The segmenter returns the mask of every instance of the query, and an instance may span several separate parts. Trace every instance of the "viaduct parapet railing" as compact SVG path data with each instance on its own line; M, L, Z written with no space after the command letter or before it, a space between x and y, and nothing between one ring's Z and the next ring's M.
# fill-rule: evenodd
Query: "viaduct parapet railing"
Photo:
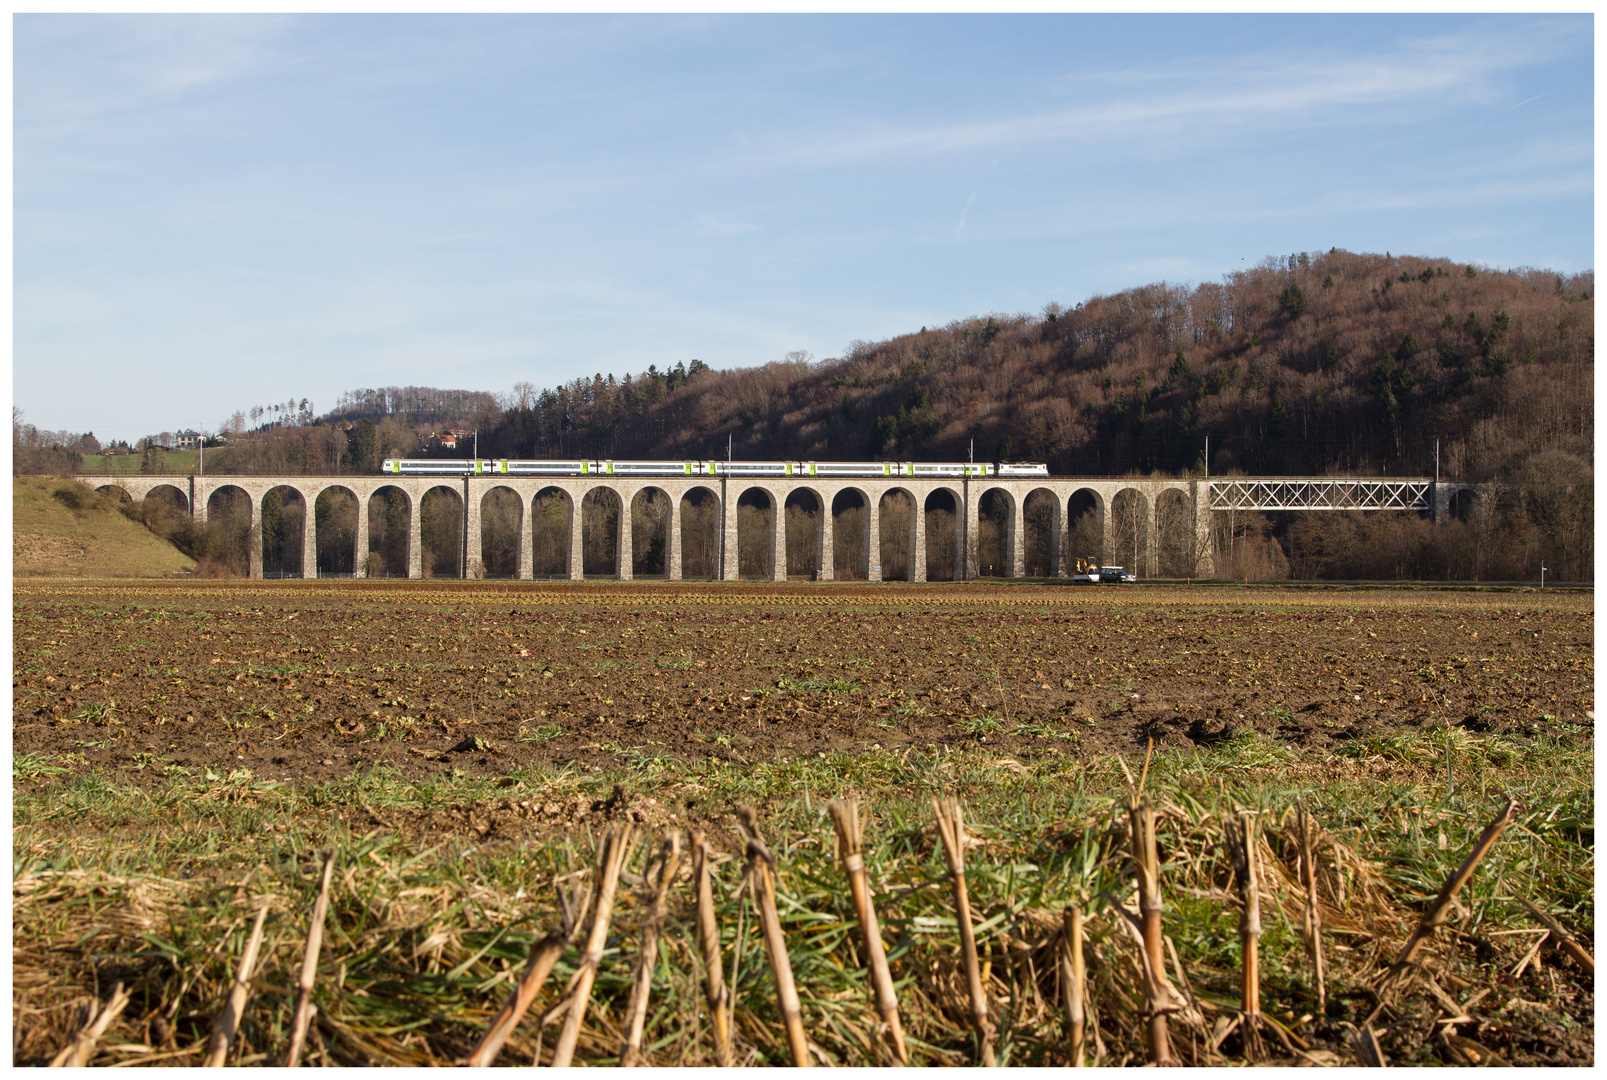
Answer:
M346 492L357 504L351 565L365 573L371 548L370 501L380 493L399 492L407 507L406 577L423 577L422 499L430 490L448 489L462 502L462 573L473 577L483 571L482 503L494 489L512 490L520 502L516 578L533 577L533 502L537 496L557 491L565 503L569 539L566 572L570 579L582 579L583 499L602 491L619 500L614 526L617 578L633 577L632 503L647 490L668 497L664 558L665 577L680 581L684 571L683 503L690 495L713 501L712 577L738 578L739 502L767 502L774 512L766 541L766 576L783 581L788 575L785 511L790 498L813 502L817 532L810 542L819 579L882 580L883 499L900 492L911 501L907 535L887 538L903 548L911 581L928 579L928 521L934 510L951 514L955 577L1026 575L1027 503L1033 502L1036 529L1047 515L1048 567L1050 577L1070 574L1069 556L1094 552L1067 552L1067 528L1081 513L1094 512L1099 531L1098 558L1104 564L1128 561L1144 576L1156 576L1163 542L1199 577L1212 573L1211 510L1427 510L1443 521L1454 497L1475 487L1418 480L1250 478L1168 479L1050 477L961 479L957 478L688 477L342 476L79 476L75 479L98 490L116 489L137 500L166 487L197 523L205 524L220 491L242 491L250 502L250 576L264 572L260 528L263 500L274 489L287 489L305 502L300 576L318 576L318 553L315 505L325 491ZM836 568L834 515L851 506L864 506L859 566ZM1005 502L997 565L979 565L980 504L988 495ZM1135 547L1115 548L1116 524Z

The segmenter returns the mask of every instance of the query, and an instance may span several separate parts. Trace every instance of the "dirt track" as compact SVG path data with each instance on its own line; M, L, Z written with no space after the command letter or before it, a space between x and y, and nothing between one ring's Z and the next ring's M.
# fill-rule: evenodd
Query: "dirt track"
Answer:
M1450 723L1519 740L1581 723L1592 706L1592 597L1566 594L995 586L828 586L488 583L55 583L19 583L14 591L14 749L135 783L160 782L170 770L251 770L259 779L324 780L383 763L417 779L442 770L500 774L538 763L592 768L659 755L751 761L829 752L984 743L1016 757L1140 750L1151 736L1161 749L1205 745L1245 728L1309 750L1396 728Z

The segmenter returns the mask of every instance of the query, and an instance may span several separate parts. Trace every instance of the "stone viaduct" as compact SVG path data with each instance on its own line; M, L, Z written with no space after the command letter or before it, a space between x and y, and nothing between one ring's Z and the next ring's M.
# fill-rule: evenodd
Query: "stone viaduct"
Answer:
M1145 576L1155 576L1162 515L1166 517L1173 543L1185 544L1196 576L1211 573L1211 511L1240 509L1391 509L1429 511L1440 521L1473 487L1429 481L1319 478L1127 479L1048 477L1009 479L663 477L367 476L80 476L76 479L98 490L116 489L136 500L160 490L203 524L220 492L236 491L249 498L251 527L250 576L262 576L263 550L258 531L264 498L273 489L290 489L305 505L301 577L317 577L316 502L325 491L345 492L357 502L354 565L362 574L370 544L370 501L394 490L405 500L408 512L407 577L422 577L421 503L428 491L445 488L457 497L463 520L463 567L474 577L482 566L482 502L493 489L509 489L520 501L517 578L530 579L533 565L532 506L537 495L560 492L566 504L569 534L568 578L582 579L582 499L599 490L612 493L622 511L640 494L651 489L667 499L665 577L679 581L683 570L683 502L696 491L713 500L718 522L713 538L715 578L737 579L738 501L768 500L771 509L769 576L784 581L788 573L783 509L791 496L807 492L817 509L816 561L821 581L839 576L834 565L833 511L843 495L864 508L863 565L843 568L845 577L881 581L882 498L901 491L912 504L908 539L910 581L927 580L927 518L933 508L952 511L957 577L1025 575L1026 503L1048 504L1049 576L1068 575L1065 530L1078 513L1094 512L1102 540L1097 555L1102 563L1126 563ZM978 567L979 508L989 494L1005 503L1001 566ZM632 578L632 514L616 514L616 577ZM1120 512L1139 550L1114 551L1113 518Z

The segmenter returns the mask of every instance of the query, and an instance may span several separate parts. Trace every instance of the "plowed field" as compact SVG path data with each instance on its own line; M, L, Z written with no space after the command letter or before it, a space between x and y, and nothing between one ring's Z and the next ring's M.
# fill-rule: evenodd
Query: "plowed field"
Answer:
M1593 705L1592 600L1588 594L1134 587L581 584L577 583L20 583L14 590L14 751L135 783L248 769L260 780L325 780L383 763L413 778L451 769L479 775L568 761L585 770L662 757L755 761L841 751L986 745L1007 756L1079 756L1206 745L1247 729L1314 751L1413 727L1453 725L1518 740L1577 728Z

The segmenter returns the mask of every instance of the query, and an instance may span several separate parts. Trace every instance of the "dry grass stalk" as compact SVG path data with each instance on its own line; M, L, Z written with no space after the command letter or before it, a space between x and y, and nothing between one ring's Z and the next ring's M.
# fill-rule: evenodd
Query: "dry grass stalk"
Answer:
M1176 1064L1171 1052L1166 1014L1175 1008L1175 999L1165 978L1165 958L1154 807L1146 801L1134 803L1130 809L1131 842L1138 889L1141 943L1145 964L1145 996L1148 1015L1148 1035L1151 1060L1157 1067Z
M1064 993L1070 1048L1070 1066L1080 1068L1085 1067L1086 1020L1085 1015L1086 985L1086 970L1084 956L1083 912L1077 907L1067 907L1063 913L1064 932L1062 953Z
M749 858L747 883L760 919L767 952L775 981L789 1047L795 1067L809 1067L813 1065L802 1020L802 1012L780 923L776 902L774 874L774 856L759 836L756 813L750 808L742 808L741 823Z
M585 949L571 983L565 1022L554 1049L551 1065L557 1069L571 1065L596 973L607 939L620 874L634 840L634 827L624 822L613 829L604 842L597 868L597 890L591 925Z
M995 1067L994 1026L989 1016L972 923L964 871L965 833L960 805L956 800L943 800L934 798L933 802L946 862L951 879L969 994L972 1021L979 1040L981 1064L985 1067Z
M1560 947L1572 957L1588 975L1594 976L1594 957L1552 916L1521 895L1519 899L1532 916L1551 933Z
M1532 963L1538 972L1543 966L1539 956L1544 944L1551 936L1549 930L1541 929L1532 945L1514 968L1509 977L1514 983L1521 977L1523 973Z
M1448 1056L1454 1064L1477 1067L1511 1068L1511 1063L1487 1047L1473 1039L1457 1035L1447 1029L1441 1032L1441 1038L1448 1050Z
M1154 738L1148 738L1146 745L1146 753L1140 776L1133 794L1135 800L1142 798L1147 782L1147 777L1153 756L1154 744Z
M1308 955L1313 967L1314 981L1317 992L1319 1012L1326 1011L1326 971L1321 939L1322 923L1318 900L1315 855L1315 822L1307 815L1304 804L1300 803L1298 807L1299 839L1299 875L1305 898L1303 913L1302 931Z
M1242 810L1236 819L1230 816L1224 820L1225 842L1234 870L1241 902L1240 931L1242 951L1241 1012L1243 1042L1247 1058L1260 1058L1264 1052L1260 1031L1262 1017L1259 996L1259 938L1261 933L1258 844L1255 813Z
M205 1067L222 1067L234 1040L249 994L249 981L255 966L262 939L265 920L268 913L268 903L262 903L242 957L224 1009L215 1022L209 1035Z
M1384 1055L1376 1035L1370 1024L1364 1024L1356 1033L1352 1044L1359 1061L1363 1066L1383 1068L1388 1066L1388 1062Z
M1505 808L1483 831L1469 854L1460 866L1445 882L1436 899L1402 949L1381 983L1385 989L1403 980L1420 948L1445 920L1457 894L1470 878L1516 813L1517 801L1510 798Z
M578 927L577 910L585 903L573 900L570 894L560 889L559 898L561 909L560 921L532 946L525 970L510 996L493 1019L487 1031L464 1063L471 1067L488 1067L493 1064L501 1049L528 1010L559 959L572 940Z
M898 1011L898 1004L875 910L871 898L862 853L862 829L855 800L833 800L828 806L835 827L839 853L850 884L851 894L866 950L867 963L879 1012L883 1022L882 1033L899 1065L908 1066L909 1059Z
M49 1063L49 1067L86 1067L93 1057L97 1041L122 1011L130 999L130 994L123 989L123 984L119 981L115 986L110 1000L102 1009L97 1000L91 1000L84 1024L71 1043L60 1051Z
M291 1040L285 1063L287 1068L299 1066L309 1026L315 1009L311 1001L311 994L314 986L324 926L328 908L335 854L332 850L326 854L322 872L320 890L313 909L299 977Z
M731 1067L730 995L724 984L718 928L715 916L709 860L710 850L703 833L693 833L693 870L696 881L698 933L704 961L706 998L713 1022L716 1058L721 1067Z
M1259 962L1258 949L1261 930L1256 822L1253 812L1241 811L1238 820L1230 817L1225 820L1224 829L1228 852L1233 865L1241 901L1240 931L1243 961L1241 992L1241 1010L1247 1017L1261 1013L1259 998Z
M1422 984L1439 1006L1443 1015L1437 1023L1461 1024L1471 1022L1472 1018L1467 1013L1463 1006L1452 997L1432 978L1425 975L1422 980Z
M656 964L659 935L666 917L669 888L679 868L681 855L680 833L671 830L661 849L657 880L648 899L647 917L643 920L641 944L632 995L627 1010L626 1036L622 1044L620 1062L622 1066L635 1066L643 1064L641 1048L651 988L652 974ZM644 881L650 878L644 868Z

